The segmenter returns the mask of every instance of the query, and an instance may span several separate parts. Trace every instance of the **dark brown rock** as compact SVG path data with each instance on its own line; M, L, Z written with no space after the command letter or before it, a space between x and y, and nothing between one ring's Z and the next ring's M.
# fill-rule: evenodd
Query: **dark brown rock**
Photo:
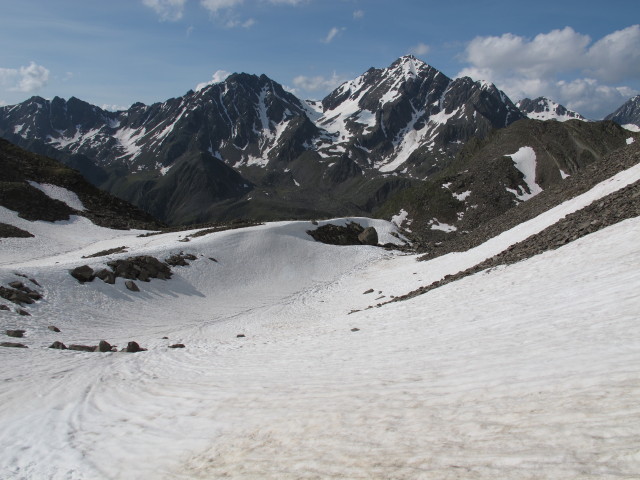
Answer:
M60 333L60 329L58 327L54 326L47 326L48 330L58 333Z
M185 346L186 345L178 343L180 344L174 344L169 346L168 348L176 349L181 348L185 348Z
M0 310L7 311L11 310L10 309L9 307L3 304L0 304Z
M24 337L24 333L27 331L18 329L16 330L6 330L6 335L12 337L16 338L20 338Z
M96 272L95 276L103 281L108 284L115 284L115 276L114 272L111 271L106 269L102 269L97 272Z
M8 342L1 342L0 345L0 347L4 347L23 348L29 348L25 345L20 343Z
M58 349L63 350L67 349L66 345L63 343L59 341L55 341L49 347L49 348L54 349Z
M70 350L78 351L91 352L95 352L97 348L97 346L91 346L83 345L73 344L68 346L69 351Z
M17 312L19 315L24 316L31 316L31 314L27 311L23 309L18 309Z
M104 340L101 340L98 345L95 349L96 352L108 352L112 351L112 347L109 343Z
M129 343L128 341L127 347L121 350L122 352L135 353L143 351L146 351L146 349L142 348L138 343L134 341L130 341Z
M81 283L90 282L95 278L93 269L87 265L83 265L75 268L69 273Z

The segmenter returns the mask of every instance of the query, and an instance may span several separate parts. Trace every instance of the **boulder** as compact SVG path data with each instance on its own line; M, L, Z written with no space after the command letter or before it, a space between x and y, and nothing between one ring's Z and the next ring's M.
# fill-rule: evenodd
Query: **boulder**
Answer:
M108 352L112 351L112 346L107 342L103 340L101 340L98 345L95 349L96 352Z
M48 330L58 333L60 333L60 329L58 327L54 326L47 326Z
M115 284L115 276L114 272L111 271L106 269L102 269L97 272L96 272L95 276L103 281L108 284Z
M27 331L18 329L16 330L6 330L6 335L12 337L16 338L20 338L24 337L24 333Z
M125 283L126 288L131 291L135 292L139 292L140 290L136 283L131 280L127 280Z
M181 348L185 348L185 346L186 345L178 343L180 344L175 344L171 345L170 344L168 348L176 349Z
M93 269L87 265L83 265L75 268L69 273L81 283L90 282L95 278Z
M8 342L0 342L0 347L4 347L23 348L29 348L25 345L20 343Z
M3 304L0 304L0 310L7 311L11 310L10 309L9 307Z
M373 227L366 227L363 232L358 235L358 240L364 245L369 245L376 246L378 243L378 235L376 229Z
M23 309L19 309L18 308L17 313L23 316L31 316L31 314L27 311Z
M70 350L78 351L91 352L95 352L97 348L97 346L91 346L83 345L73 344L68 346L69 351Z
M66 345L63 343L59 341L55 341L49 347L49 348L54 349L58 349L63 350L67 349Z
M146 351L146 349L142 348L138 343L134 341L130 341L129 343L128 341L127 347L121 350L122 352L135 353L137 352Z

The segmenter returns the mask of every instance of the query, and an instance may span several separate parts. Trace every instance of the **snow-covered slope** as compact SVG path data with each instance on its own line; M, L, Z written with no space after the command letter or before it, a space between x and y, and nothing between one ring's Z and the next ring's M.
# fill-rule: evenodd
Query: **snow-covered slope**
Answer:
M0 240L0 283L18 279L16 272L38 280L44 299L29 307L31 318L0 310L2 329L24 328L26 349L0 348L0 471L11 479L374 478L633 478L640 468L637 402L640 356L637 346L640 272L639 219L629 220L522 263L471 276L411 300L349 314L351 310L382 302L480 262L587 204L640 178L639 165L581 195L473 250L418 263L415 257L366 246L340 247L316 243L304 231L314 227L308 222L284 222L211 234L179 242L190 231L139 238L136 232L102 232L77 224L87 235L85 244L45 248L29 239ZM162 257L183 250L199 257L188 267L174 267L174 279L140 283L141 293L126 291L122 281L79 284L66 270L79 264L102 265L108 259L141 254ZM149 350L136 354L57 351L45 348L54 341L95 344L100 338L121 346L134 339ZM381 242L394 241L392 225L378 220L355 219L378 229ZM81 256L124 245L129 253L89 259ZM52 238L57 229L77 228L72 225L47 225ZM186 349L167 349L167 344L184 342ZM4 211L3 222L17 221ZM61 333L49 331L47 325L59 326Z
M533 100L526 98L519 101L515 104L520 110L525 115L529 118L539 120L554 120L563 122L569 120L574 120L574 119L586 121L586 118L578 113L568 109L561 105L545 97L539 97Z

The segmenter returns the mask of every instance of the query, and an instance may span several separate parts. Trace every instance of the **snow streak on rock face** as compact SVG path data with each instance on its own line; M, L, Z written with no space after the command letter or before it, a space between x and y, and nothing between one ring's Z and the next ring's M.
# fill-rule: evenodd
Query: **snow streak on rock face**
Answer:
M9 239L0 250L0 284L34 277L45 298L30 308L31 318L0 310L1 330L23 329L26 349L0 348L0 470L10 479L254 478L418 478L426 471L438 478L577 478L607 475L632 479L640 467L637 397L640 372L638 275L640 220L631 219L524 262L474 275L414 299L348 314L473 266L591 203L640 179L640 166L635 166L545 213L473 249L418 263L415 257L366 246L340 247L315 242L305 231L314 227L308 222L282 222L182 239L196 231L139 237L138 233L101 229L86 223L29 222L0 207L0 222L33 227L34 239ZM121 277L112 286L99 280L80 285L67 271L85 263L96 269L113 259L144 254L162 258L181 251L196 255L190 266L174 267L172 280L140 283L140 293L127 290ZM121 347L133 339L149 350L135 354L70 352L48 349L53 341L92 345L103 339ZM355 217L356 222L377 228L381 243L396 240L392 223ZM88 259L82 256L124 245L128 253ZM60 333L46 328L55 323Z
M514 194L519 199L517 200L525 201L542 192L542 188L536 183L536 154L532 147L521 147L516 153L509 155L513 160L515 166L523 175L523 179L527 187L527 191L520 187L518 190L508 189L507 190Z

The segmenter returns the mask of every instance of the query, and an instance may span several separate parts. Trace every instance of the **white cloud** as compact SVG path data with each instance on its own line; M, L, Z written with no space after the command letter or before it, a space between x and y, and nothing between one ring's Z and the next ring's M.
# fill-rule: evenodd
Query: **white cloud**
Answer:
M298 5L304 3L305 3L309 0L268 0L269 3L275 4L279 4L294 5L292 6Z
M48 69L32 61L27 67L23 66L18 69L14 69L0 68L0 85L5 86L8 90L17 92L30 93L38 90L45 86L48 82L50 73Z
M143 0L144 5L154 10L159 17L161 21L176 21L182 19L185 4L187 0Z
M334 27L330 29L330 30L326 36L322 41L322 42L327 44L333 41L336 37L337 36L347 28L341 27L342 28Z
M195 91L199 91L207 87L207 86L222 82L232 73L224 70L217 70L212 76L211 80L207 82L201 83L196 86Z
M429 46L423 43L420 43L410 49L409 53L419 56L423 56L428 54L430 50Z
M339 76L334 71L331 77L315 76L310 77L301 75L294 78L293 83L296 88L295 90L300 89L308 92L327 91L334 89L347 80L344 76Z
M124 106L113 104L103 104L101 107L102 110L113 111L121 111L126 110L130 107L126 106Z
M231 20L227 21L225 25L226 25L227 28L237 28L235 27L249 28L253 26L256 22L253 18L250 18L244 21L235 20Z
M201 0L201 5L213 14L217 14L220 10L229 9L243 3L243 0Z
M635 25L612 33L593 43L589 36L580 34L569 27L540 34L531 39L507 33L501 36L477 37L468 44L463 58L470 64L457 75L492 81L515 101L525 97L533 98L543 95L549 97L582 114L594 118L600 118L616 108L637 91L633 88L617 85L621 82L637 83L640 79L640 25Z
M361 19L364 17L365 13L363 10L357 10L353 12L353 18L357 20L360 19Z

